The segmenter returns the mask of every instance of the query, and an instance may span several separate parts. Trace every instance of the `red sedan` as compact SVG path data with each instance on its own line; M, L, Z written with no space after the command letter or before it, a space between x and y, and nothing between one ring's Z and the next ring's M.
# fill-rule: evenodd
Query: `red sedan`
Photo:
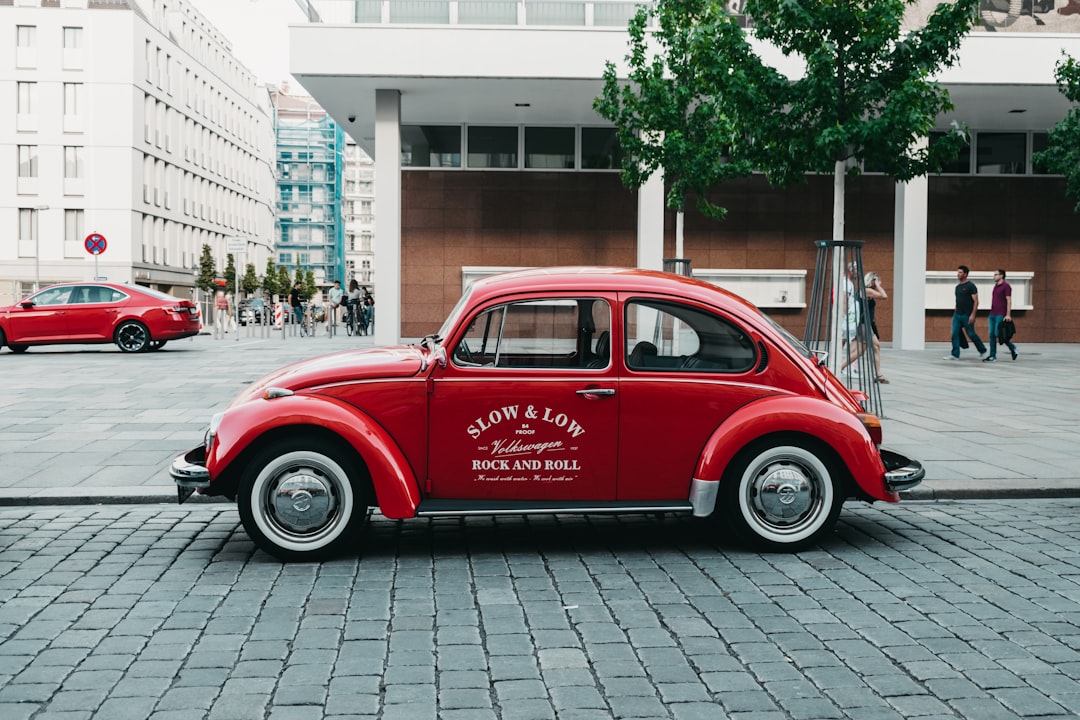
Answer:
M713 285L678 275L630 269L552 268L508 273L473 282L440 330L416 344L341 352L290 365L254 383L211 421L203 444L175 460L170 471L183 502L193 491L236 499L244 528L260 547L285 560L320 558L354 546L369 508L376 506L389 518L546 513L682 513L711 518L736 529L750 544L770 550L796 550L817 542L832 530L846 498L894 502L925 475L920 463L881 448L881 424L803 345L748 302Z
M197 335L200 329L199 310L191 300L177 298L148 288L110 283L87 282L52 285L11 306L0 308L0 347L7 345L13 352L20 353L35 345L80 343L85 344L115 343L123 352L138 352L161 349L167 341Z

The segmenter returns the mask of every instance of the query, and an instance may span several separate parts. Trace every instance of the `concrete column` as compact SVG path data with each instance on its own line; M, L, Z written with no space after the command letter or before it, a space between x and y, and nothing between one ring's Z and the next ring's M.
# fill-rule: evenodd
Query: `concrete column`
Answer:
M401 339L401 201L402 190L400 156L400 90L376 90L375 105L375 186L374 209L374 258L375 322L374 342L378 345L398 344Z
M655 172L638 190L637 247L637 267L646 269L663 270L664 242L664 181L661 173Z
M905 350L923 350L925 346L926 320L925 313L925 286L926 282L928 181L925 175L896 186L895 199L894 246L894 270L891 291L893 314L893 347Z

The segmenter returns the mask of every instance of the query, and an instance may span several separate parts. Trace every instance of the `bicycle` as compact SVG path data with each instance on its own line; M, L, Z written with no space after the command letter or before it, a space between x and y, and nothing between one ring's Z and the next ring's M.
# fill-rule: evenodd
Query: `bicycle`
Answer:
M361 314L363 313L363 306L357 302L351 302L346 305L346 313L345 322L347 334L351 336L360 334L364 324Z

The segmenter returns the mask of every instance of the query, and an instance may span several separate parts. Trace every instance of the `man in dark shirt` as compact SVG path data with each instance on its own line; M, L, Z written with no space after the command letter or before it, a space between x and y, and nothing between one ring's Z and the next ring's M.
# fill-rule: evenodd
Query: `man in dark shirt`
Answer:
M978 308L978 293L975 284L968 279L969 269L966 265L959 265L957 271L958 284L955 289L955 308L952 320L951 336L952 344L951 354L944 358L948 360L958 360L960 355L960 337L961 329L965 332L981 356L985 355L987 351L983 342L976 332L974 325Z
M303 312L301 300L302 286L301 282L296 282L289 294L289 300L294 316L295 322L300 323L302 322Z

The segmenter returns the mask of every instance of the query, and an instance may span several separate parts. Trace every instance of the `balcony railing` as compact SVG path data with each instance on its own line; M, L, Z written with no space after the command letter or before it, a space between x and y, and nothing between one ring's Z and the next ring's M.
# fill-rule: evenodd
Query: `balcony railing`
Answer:
M309 22L331 24L395 24L578 27L607 27L624 29L639 7L652 5L648 0L301 0Z

